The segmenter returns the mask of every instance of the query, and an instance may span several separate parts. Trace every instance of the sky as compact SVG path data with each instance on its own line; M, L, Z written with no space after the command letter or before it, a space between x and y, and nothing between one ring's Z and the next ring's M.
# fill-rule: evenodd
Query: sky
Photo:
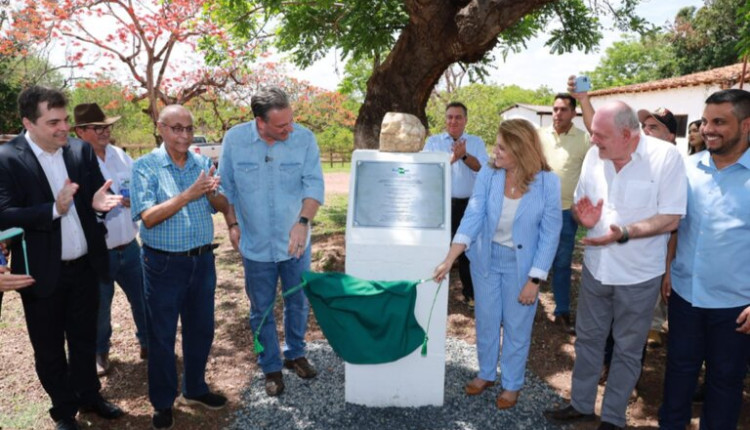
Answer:
M526 89L535 89L543 85L550 87L553 91L565 91L567 79L569 75L592 70L596 67L606 48L622 38L618 31L606 31L597 51L589 54L576 51L569 54L555 55L549 53L549 48L544 46L547 37L539 37L529 43L527 49L517 54L509 54L504 64L500 52L495 56L498 60L497 69L491 72L488 83L511 85L514 84ZM289 66L290 74L298 78L306 80L314 85L334 91L343 75L344 64L331 51L327 56L305 70L297 70ZM637 9L638 14L650 22L660 26L672 22L677 12L683 7L692 6L701 7L705 3L701 0L642 0Z

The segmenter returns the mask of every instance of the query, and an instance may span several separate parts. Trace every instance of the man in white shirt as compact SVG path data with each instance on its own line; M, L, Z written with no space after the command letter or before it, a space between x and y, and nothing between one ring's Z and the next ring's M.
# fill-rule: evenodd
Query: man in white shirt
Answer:
M111 320L111 306L114 293L114 281L121 287L129 302L136 328L136 336L140 345L140 358L147 359L146 319L140 249L136 240L137 226L132 220L129 193L131 174L133 161L122 149L110 144L111 130L120 117L106 117L101 108L95 103L77 105L74 109L75 132L78 137L90 145L97 157L99 167L105 180L112 179L112 191L123 196L122 204L110 211L104 220L107 230L106 242L109 256L109 275L99 281L99 301L96 356L97 374L101 376L109 372L110 365L109 358L110 338L112 333Z
M489 159L483 140L479 137L465 133L465 129L468 119L467 107L461 102L452 102L446 105L445 118L445 132L429 137L422 151L441 152L451 153L451 236L455 235L471 196L476 176L482 165L487 163ZM473 308L474 294L470 271L470 263L464 253L458 258L459 274L462 285L462 290L465 300L469 306Z
M648 334L653 306L658 296L666 257L666 245L670 232L675 229L686 210L687 188L684 163L674 145L641 134L637 116L629 106L621 102L612 102L599 109L593 117L591 140L593 145L586 155L574 197L573 213L577 220L589 230L583 242L586 246L576 322L576 357L572 377L571 404L563 409L545 412L549 420L561 424L595 420L594 407L606 339L611 329L616 345L602 405L600 430L623 428L626 424L626 411L629 398L641 372L641 353Z

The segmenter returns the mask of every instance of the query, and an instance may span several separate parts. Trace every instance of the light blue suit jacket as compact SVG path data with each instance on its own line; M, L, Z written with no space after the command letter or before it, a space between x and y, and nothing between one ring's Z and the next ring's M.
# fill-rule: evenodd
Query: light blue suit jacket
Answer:
M528 190L522 197L514 218L512 236L516 254L518 280L520 286L524 285L529 277L546 278L557 251L562 223L562 216L559 178L552 172L540 171L530 185ZM484 165L479 173L469 203L453 241L468 245L466 253L471 262L472 272L486 278L489 273L492 242L503 206L506 170Z

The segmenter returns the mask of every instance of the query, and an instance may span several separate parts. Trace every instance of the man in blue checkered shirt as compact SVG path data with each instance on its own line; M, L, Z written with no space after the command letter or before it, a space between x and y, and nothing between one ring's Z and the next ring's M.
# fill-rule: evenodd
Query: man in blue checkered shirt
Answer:
M145 297L147 310L149 359L148 363L149 397L155 411L152 421L154 429L164 429L173 427L172 407L176 397L178 382L174 351L178 317L182 324L184 372L180 402L203 406L210 409L221 409L226 403L226 397L210 392L205 380L205 369L214 334L214 299L216 275L212 241L214 232L212 214L221 210L228 225L236 224L235 213L223 194L218 193L219 179L209 158L189 151L194 129L192 114L180 105L170 105L161 111L158 121L158 128L165 144L134 163L131 196L133 219L141 221L140 231L142 246Z

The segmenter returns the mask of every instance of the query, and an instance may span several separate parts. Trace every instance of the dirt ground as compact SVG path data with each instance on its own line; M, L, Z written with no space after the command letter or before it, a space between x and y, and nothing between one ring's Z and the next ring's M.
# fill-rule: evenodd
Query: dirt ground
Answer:
M216 217L217 262L218 280L216 294L215 338L206 373L209 386L229 397L229 407L221 411L209 411L177 405L175 410L176 428L190 430L222 428L232 420L233 412L242 405L241 393L258 371L252 351L251 335L248 325L248 300L244 291L242 263L239 256L230 248L223 220ZM47 414L49 401L35 374L32 351L27 336L20 299L17 294L6 294L3 304L0 328L0 429L51 429L55 427ZM113 306L113 336L110 356L113 365L110 375L101 378L103 395L127 411L127 416L113 422L102 420L90 414L78 416L85 429L149 429L152 409L148 401L146 363L138 358L138 349L128 305L123 293L117 289ZM534 329L528 367L547 382L565 398L569 398L571 371L575 357L573 343L575 338L553 324L554 304L548 286L543 286ZM628 408L628 424L630 428L657 428L656 413L661 400L665 353L664 348L649 349L641 383ZM474 344L475 338L473 312L463 303L457 274L454 270L450 287L448 313L448 335ZM315 238L313 245L313 269L344 270L345 245L343 234ZM348 193L348 174L335 174L326 176L327 192ZM750 380L746 380L743 402L743 414L739 428L750 430ZM308 340L324 338L311 313ZM579 284L581 252L578 248L575 259L574 285ZM179 366L182 356L179 335L176 351ZM280 307L276 306L276 320L281 322ZM594 423L575 428L594 429ZM700 408L695 408L694 416L698 416ZM697 419L693 419L693 427L697 428Z

